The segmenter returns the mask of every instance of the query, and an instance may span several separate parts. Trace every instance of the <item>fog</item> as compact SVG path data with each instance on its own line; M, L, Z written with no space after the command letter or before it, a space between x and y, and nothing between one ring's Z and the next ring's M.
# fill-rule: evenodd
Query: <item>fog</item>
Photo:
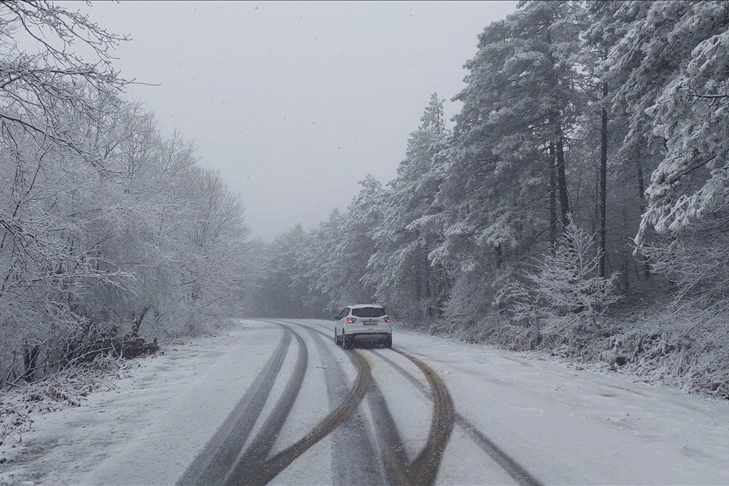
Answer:
M0 9L0 484L522 484L729 484L729 264L729 48L729 2L720 0L523 1L515 3L193 3L189 2L57 3L46 0L2 0Z
M94 3L90 6L69 2L64 5L87 12L99 25L116 34L128 34L131 39L118 47L114 65L126 79L136 79L139 83L128 88L128 97L142 100L155 113L165 134L177 130L196 142L202 165L218 169L232 191L241 196L252 236L268 240L299 222L306 228L314 227L336 207L344 211L359 187L358 182L369 172L384 184L395 176L397 166L404 156L408 134L417 128L422 111L434 91L448 100L463 87L464 63L475 54L478 34L491 22L514 12L517 2L323 2L319 3L219 2L146 2ZM448 118L457 112L459 106L448 101L446 108Z

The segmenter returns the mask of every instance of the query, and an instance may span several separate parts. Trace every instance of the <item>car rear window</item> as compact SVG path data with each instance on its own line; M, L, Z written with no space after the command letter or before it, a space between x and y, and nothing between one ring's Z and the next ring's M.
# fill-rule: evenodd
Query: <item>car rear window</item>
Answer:
M356 308L352 309L352 315L359 317L381 317L386 315L385 309L381 307L365 307L363 308Z

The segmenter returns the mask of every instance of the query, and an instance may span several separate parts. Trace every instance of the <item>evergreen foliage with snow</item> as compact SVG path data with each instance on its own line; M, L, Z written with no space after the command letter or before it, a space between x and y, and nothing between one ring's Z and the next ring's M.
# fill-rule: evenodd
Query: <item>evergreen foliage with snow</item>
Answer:
M616 273L607 278L598 276L600 252L595 250L593 236L579 228L568 215L569 222L557 245L543 255L536 266L536 271L529 272L526 277L530 284L533 294L530 299L536 308L554 317L567 317L574 319L588 318L593 319L606 311L608 306L618 301L619 297L614 291L614 285L617 277Z
M354 299L373 298L389 307L390 312L413 325L512 347L559 347L561 353L609 361L627 354L632 363L658 367L657 361L645 357L646 340L672 340L673 331L659 332L640 323L621 325L621 319L646 302L663 302L686 330L681 339L697 362L729 344L725 319L729 294L725 269L728 221L727 135L729 3L721 1L534 1L521 1L515 13L488 26L479 34L477 55L466 62L465 88L452 99L463 103L451 129L443 116L443 101L434 94L426 108L419 129L412 133L396 178L383 188L367 190L368 203L361 204L361 193L346 212L338 213L301 239L307 250L299 253L306 275L290 274L288 286L302 279L309 281L294 298L323 299L318 313L325 315ZM685 363L675 368L696 385L700 372ZM721 390L716 377L690 389ZM691 322L696 315L711 316L712 327ZM709 335L716 337L713 346L690 347L707 341Z

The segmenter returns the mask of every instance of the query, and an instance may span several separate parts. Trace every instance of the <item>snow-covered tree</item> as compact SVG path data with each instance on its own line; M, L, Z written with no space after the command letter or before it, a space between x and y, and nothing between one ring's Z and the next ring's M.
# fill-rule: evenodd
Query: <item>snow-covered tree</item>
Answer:
M108 101L115 99L126 84L111 67L112 51L125 37L109 33L82 14L44 0L8 0L0 4L0 104L1 136L11 142L23 132L44 146L63 146L86 158L87 163L95 164L99 163L86 153L84 139L67 124L57 122L72 112L75 118L91 123L105 114L113 114L113 106ZM77 54L76 44L82 45L91 55L85 59ZM103 101L103 112L99 101ZM24 49L18 47L19 41Z
M274 317L321 317L323 309L310 309L306 304L312 287L303 279L310 263L301 258L305 255L311 237L299 223L295 227L276 237L272 243L268 246L262 266L261 279L255 283L253 294L257 309L263 316Z
M579 45L581 6L573 2L521 2L517 11L502 21L493 23L479 36L478 53L467 64L466 88L453 99L463 101L463 108L457 116L452 145L439 190L434 203L440 210L436 218L442 233L440 243L431 253L431 260L452 269L452 274L473 273L467 279L482 290L472 304L473 309L483 309L498 290L498 282L527 256L536 253L557 236L559 228L570 211L567 158L570 140L582 96L575 81L581 77L573 56Z
M110 336L114 333L190 333L205 319L219 319L234 306L246 234L241 207L224 186L218 175L197 167L193 146L177 137L162 138L152 116L139 105L125 102L120 96L125 84L111 67L111 51L122 38L107 32L82 15L46 1L5 1L0 6L0 177L6 184L0 184L0 380L37 377L36 368L50 369L67 364L83 355L81 348L101 335ZM84 45L91 61L76 55L71 45ZM34 358L22 362L23 353Z
M662 32L664 41L661 47L672 60L672 71L655 88L656 94L646 112L651 121L652 135L665 143L662 160L653 174L647 191L649 202L641 229L641 237L647 226L652 226L659 232L679 230L695 220L708 216L729 203L727 186L729 166L729 145L726 140L729 123L726 116L729 108L729 77L727 73L729 66L729 5L720 1L671 2L667 5L653 5L640 25L645 33Z
M320 312L337 313L343 306L356 302L375 302L375 286L365 281L368 261L374 250L372 234L380 225L382 220L381 211L382 186L373 176L368 175L360 182L361 188L358 194L354 196L346 212L333 211L328 221L321 223L318 229L312 232L308 253L302 256L307 265L306 278L311 282L309 291L311 299L318 301L323 297L326 301L320 308Z
M443 100L434 94L424 112L419 128L410 135L405 160L399 164L397 178L391 182L384 196L382 221L372 230L376 248L369 261L369 271L365 280L376 286L378 301L389 304L392 311L420 318L439 315L448 290L448 277L443 267L430 261L429 254L442 239L437 222L439 209L433 205L439 187L443 179L443 169L450 133L446 128L443 110Z
M536 271L528 273L527 277L537 305L543 305L542 309L549 314L559 317L580 318L593 318L603 313L609 305L618 301L620 297L614 291L614 285L617 277L616 273L606 278L599 275L600 251L594 245L593 236L577 226L568 215L569 221L560 243L543 255L536 266Z

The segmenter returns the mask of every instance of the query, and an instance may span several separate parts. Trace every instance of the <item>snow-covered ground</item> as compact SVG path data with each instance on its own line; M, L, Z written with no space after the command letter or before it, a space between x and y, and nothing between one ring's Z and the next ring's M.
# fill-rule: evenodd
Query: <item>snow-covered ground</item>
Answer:
M457 417L436 478L438 484L501 484L514 482L487 445L491 443L538 481L547 484L729 484L729 403L635 382L622 375L575 370L557 361L547 361L434 337L396 331L393 346L424 361L444 380L455 405ZM281 326L261 321L240 321L240 326L219 337L201 339L165 349L162 356L141 359L112 390L92 393L80 406L36 416L32 430L22 436L22 444L7 439L0 449L0 483L5 484L172 484L179 479L235 408L281 340ZM388 349L356 350L365 357L383 400L364 399L358 408L356 426L348 429L343 425L310 448L271 481L275 484L317 484L348 481L340 459L366 469L368 461L383 469L382 450L355 458L350 443L378 444L372 425L385 409L392 415L406 455L411 461L426 444L433 408L424 374L406 357ZM336 380L351 383L357 371L343 350L320 334L331 335L329 321L297 321L289 326L302 340L308 352L308 365L299 394L271 452L276 453L305 436L336 404L346 390L336 390ZM248 442L252 440L284 389L299 359L300 345L293 339L281 369ZM371 477L359 477L362 484L378 482Z

